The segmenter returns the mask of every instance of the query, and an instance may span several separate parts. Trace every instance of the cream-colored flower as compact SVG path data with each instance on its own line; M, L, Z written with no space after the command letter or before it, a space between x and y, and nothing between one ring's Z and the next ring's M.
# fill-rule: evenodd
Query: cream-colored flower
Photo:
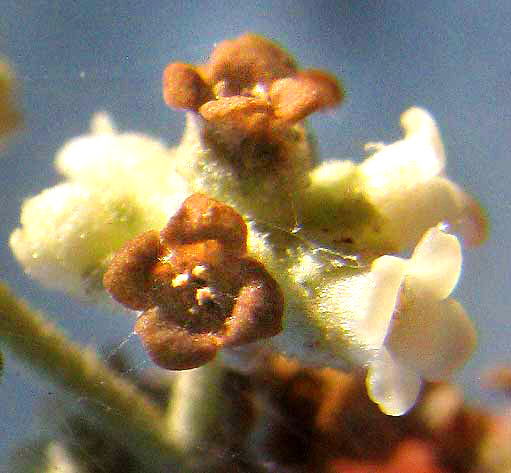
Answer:
M284 333L277 338L293 338L295 346L287 345L285 352L299 358L305 362L317 363L340 369L359 366L368 367L367 386L370 397L386 414L401 415L413 406L420 390L422 379L435 380L448 376L466 361L474 349L476 337L473 325L458 302L448 297L456 285L461 270L462 256L458 239L434 226L425 233L409 259L386 255L375 259L369 267L334 266L302 263L308 270L306 279L299 283L307 288L310 303L305 326L317 329L300 347L286 319Z
M368 148L376 149L375 153L364 161L358 168L364 182L364 193L370 203L379 211L383 218L382 237L389 240L397 251L414 246L427 229L441 222L447 222L452 230L460 232L465 242L470 245L476 245L482 242L486 235L485 217L478 203L445 175L445 153L439 130L432 116L426 111L416 106L405 111L401 117L401 124L405 135L403 139L390 145L370 144Z
M310 185L303 190L296 206L303 235L308 238L331 247L351 248L355 252L369 252L374 255L400 252L414 247L426 230L440 223L448 223L450 231L459 232L467 244L476 245L482 242L486 235L486 223L484 213L478 203L453 182L445 176L445 154L439 131L435 122L428 112L419 108L410 108L400 117L405 134L404 138L390 145L370 144L367 148L376 151L359 165L349 161L331 161L323 163L309 173Z
M460 245L456 237L448 234L437 228L431 228L423 237L408 260L390 256L383 256L375 260L371 267L371 273L387 287L384 300L395 302L389 312L387 307L377 315L381 323L364 328L375 337L384 338L382 347L370 363L366 382L370 396L386 414L401 415L413 406L419 392L422 378L429 380L437 380L448 376L468 359L475 347L476 337L472 323L458 302L448 297L456 285L461 271L462 258ZM376 304L382 295L382 287L377 290L369 287L366 296ZM386 286L384 275L390 272L400 275L400 284L397 288L394 282Z
M188 186L173 168L172 151L154 139L140 134L116 132L106 114L98 114L93 118L92 133L70 140L57 152L56 167L67 179L62 183L46 190L24 202L21 213L21 226L12 233L10 243L13 252L27 273L49 288L67 291L82 297L99 297L103 294L102 277L111 256L128 240L146 230L161 227L176 210L189 193Z

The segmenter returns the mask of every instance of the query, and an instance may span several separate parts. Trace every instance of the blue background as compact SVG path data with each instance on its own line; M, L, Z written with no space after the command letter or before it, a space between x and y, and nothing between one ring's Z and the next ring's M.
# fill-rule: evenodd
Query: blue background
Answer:
M132 320L122 314L105 313L43 289L25 276L14 260L7 244L10 232L18 225L19 209L24 199L59 181L52 164L55 151L68 139L86 131L92 114L100 109L110 112L120 129L150 133L170 144L178 142L185 117L165 107L161 97L161 72L169 61L179 59L189 62L205 62L214 43L249 30L263 34L285 45L305 67L327 68L343 80L348 97L340 109L312 117L312 126L317 131L322 158L363 158L363 144L369 141L393 141L401 136L399 114L411 105L421 105L433 113L443 133L448 157L448 174L481 201L491 217L491 238L481 249L465 252L464 271L455 294L477 323L480 336L478 353L459 377L472 400L486 404L497 401L479 388L480 369L497 361L511 360L510 283L510 213L509 156L511 141L511 1L461 1L254 1L248 2L168 1L3 0L0 18L0 51L10 59L21 81L20 99L25 116L25 130L12 140L8 149L0 154L0 273L17 293L52 316L78 342L99 347L120 342L130 335ZM0 386L0 470L4 469L8 448L48 428L39 420L57 389L5 352L6 371ZM137 361L136 370L150 366L134 337L125 344Z

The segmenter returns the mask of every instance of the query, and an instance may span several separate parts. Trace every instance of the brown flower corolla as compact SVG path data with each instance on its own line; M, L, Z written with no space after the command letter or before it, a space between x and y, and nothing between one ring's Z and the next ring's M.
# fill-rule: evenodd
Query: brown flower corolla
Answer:
M259 262L246 255L247 228L241 216L231 207L197 192L186 199L179 210L169 221L162 231L150 230L129 241L114 257L104 277L104 286L117 301L132 309L144 311L136 321L135 331L140 337L154 362L164 368L176 370L195 368L211 360L222 347L238 346L275 335L282 330L283 296L277 283Z
M338 105L343 97L343 92L338 82L334 76L325 72L316 70L299 70L292 57L275 43L261 36L251 33L247 33L233 40L224 41L216 46L207 64L196 66L180 63L171 63L165 70L163 78L163 93L165 101L170 107L183 108L197 112L208 122L229 130L235 130L246 135L260 135L267 136L293 124L320 109Z

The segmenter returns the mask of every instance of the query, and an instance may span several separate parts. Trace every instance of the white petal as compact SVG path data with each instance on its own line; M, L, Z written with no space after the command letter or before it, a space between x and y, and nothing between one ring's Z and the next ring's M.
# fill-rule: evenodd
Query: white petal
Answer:
M402 310L393 321L392 330L386 340L386 346L396 360L421 374L425 378L432 380L438 380L450 375L453 371L466 362L476 347L476 334L473 324L459 303L452 299L441 301L437 301L427 298L422 299L418 293L413 299L405 294Z
M369 340L373 346L378 346L382 344L384 339L387 334L391 320L395 310L400 287L403 279L404 270L406 262L400 258L385 255L379 258L374 261L371 267L371 278L368 280L370 285L365 295L367 301L364 307L364 317L359 320L357 331L361 336L361 340Z
M370 364L366 379L366 385L369 397L378 405L381 411L388 415L397 416L405 414L415 403L420 392L421 384L420 376L413 371L395 362L386 350L382 350L378 359L377 359Z
M436 160L432 165L431 171L436 175L441 173L445 166L445 153L439 129L432 116L425 110L418 107L413 107L408 109L401 115L400 119L401 125L405 133L405 138L414 137L420 138L430 146L434 152Z
M423 109L413 108L406 111L400 119L405 130L405 138L390 145L381 147L379 151L365 160L358 168L364 187L364 194L367 199L378 211L385 221L380 230L381 238L387 242L387 246L396 251L401 251L415 246L420 238L427 229L442 222L447 222L454 226L465 217L466 209L463 191L444 176L445 156L440 134L432 117ZM477 237L477 228L468 235L474 240L473 233Z
M406 285L415 288L420 288L420 290L426 290L437 299L445 299L452 291L456 285L461 272L462 258L461 246L456 236L448 234L435 227L427 231L422 238L415 249L409 262L406 272Z
M460 199L458 194L459 188L446 178L438 176L408 188L405 183L401 183L396 189L388 189L389 192L382 194L381 198L375 199L375 195L369 190L369 200L374 204L385 219L385 224L381 230L386 238L393 242L398 251L415 247L425 232L430 228L435 226L441 222L453 223L459 220L461 212Z
M360 169L367 177L369 185L377 195L380 191L385 194L397 192L401 189L412 188L419 183L426 181L442 173L445 165L445 159L443 147L438 129L433 119L426 111L419 108L412 108L402 113L401 122L405 132L405 138L394 143L383 147L360 165Z
M380 350L387 335L392 317L394 313L406 263L402 259L390 256L383 256L373 262L371 271L340 278L326 287L320 294L318 301L319 310L323 315L323 325L332 332L338 331L362 351L368 350L373 354Z

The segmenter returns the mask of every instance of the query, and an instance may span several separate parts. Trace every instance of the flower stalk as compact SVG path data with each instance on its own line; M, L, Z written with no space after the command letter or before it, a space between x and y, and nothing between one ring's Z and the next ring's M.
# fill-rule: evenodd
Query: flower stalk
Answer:
M14 99L16 86L16 81L13 73L9 65L0 57L0 138L2 139L7 135L11 134L17 128L22 124L22 118L20 113L18 110Z
M0 342L8 346L13 353L21 359L28 362L42 374L57 384L80 397L92 400L92 406L99 409L98 416L109 418L107 424L122 434L123 438L142 451L145 450L149 458L157 452L158 458L179 459L177 452L167 432L161 410L133 385L122 379L97 358L96 354L89 348L81 348L68 339L61 331L22 301L15 297L3 282L0 286Z
M224 370L221 362L217 359L196 369L178 372L174 381L165 420L169 434L183 455L203 445L208 445L217 435L222 422L221 418L225 415L225 411L222 407L222 399L224 395L222 391L222 383L224 379Z

